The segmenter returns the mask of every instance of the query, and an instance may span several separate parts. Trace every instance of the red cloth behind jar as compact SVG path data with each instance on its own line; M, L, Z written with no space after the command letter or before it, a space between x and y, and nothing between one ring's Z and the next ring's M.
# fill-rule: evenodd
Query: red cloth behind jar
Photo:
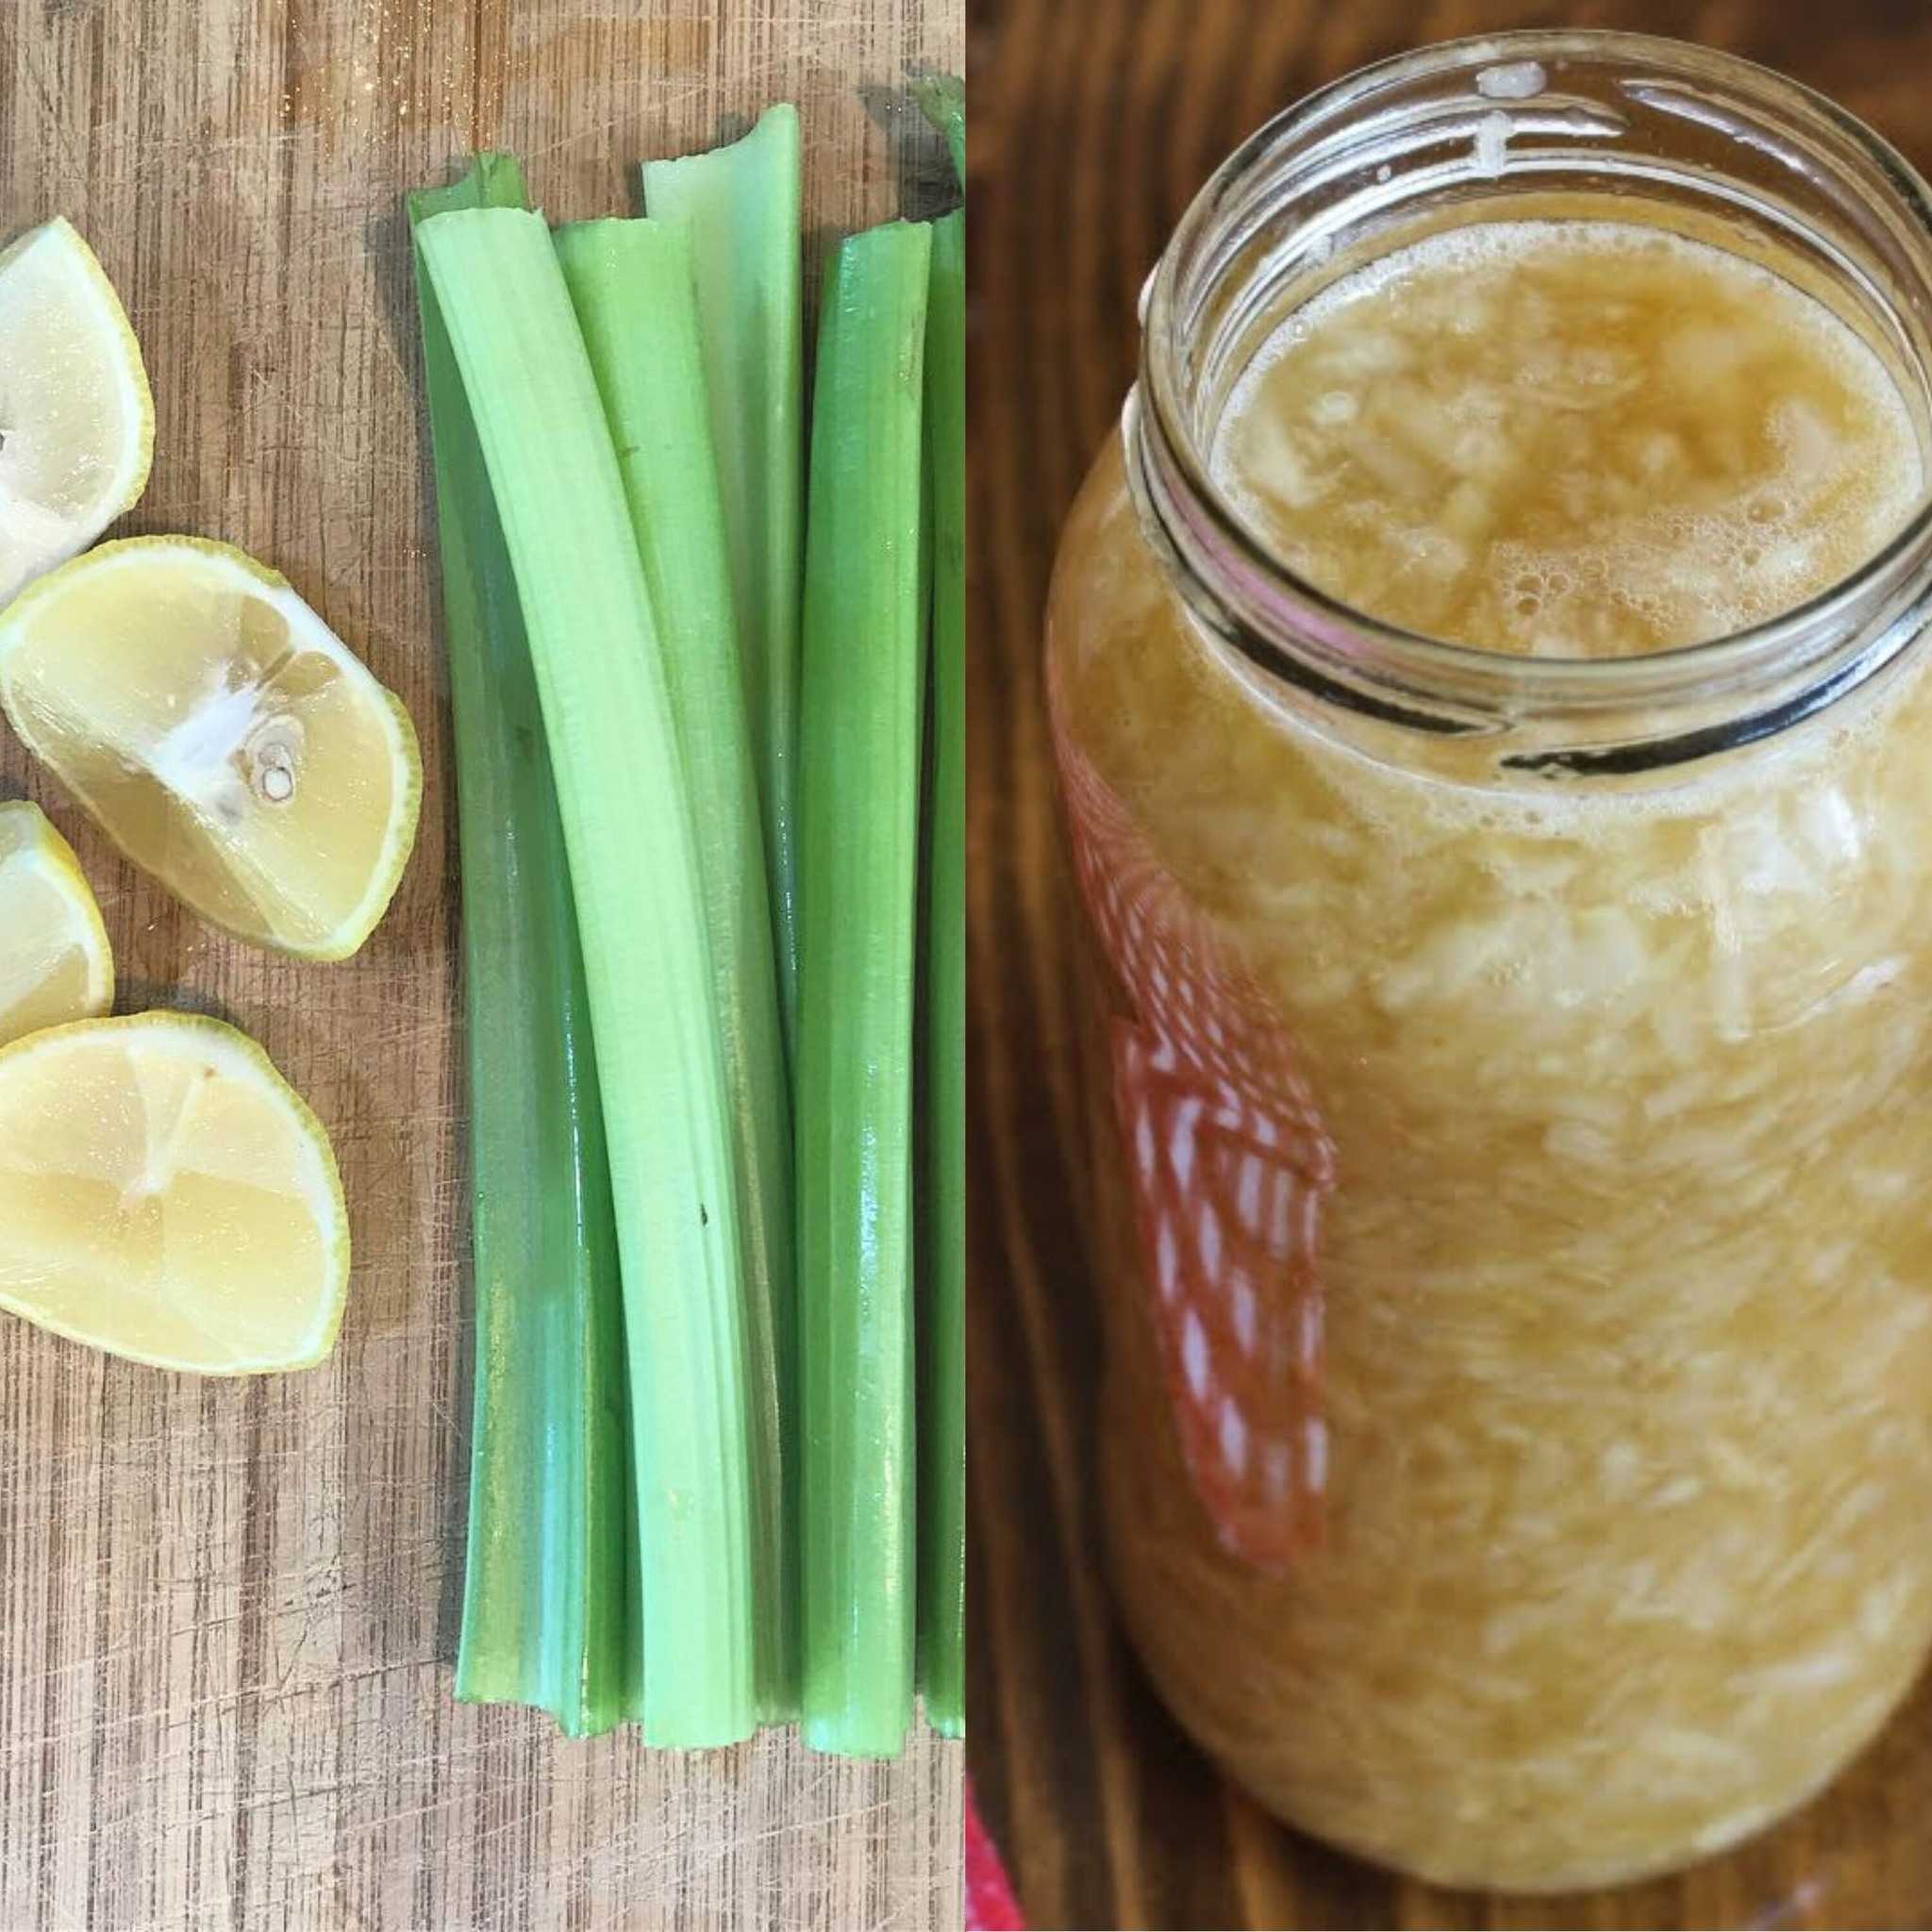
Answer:
M1323 1205L1335 1185L1336 1155L1290 1038L1267 995L1161 866L1122 804L1065 731L1055 692L1055 736L1078 876L1091 920L1137 1017L1114 1023L1115 1107L1136 1202L1145 1279L1177 1431L1194 1487L1224 1547L1265 1572L1279 1573L1324 1540L1329 1449L1322 1396L1324 1302L1317 1268Z

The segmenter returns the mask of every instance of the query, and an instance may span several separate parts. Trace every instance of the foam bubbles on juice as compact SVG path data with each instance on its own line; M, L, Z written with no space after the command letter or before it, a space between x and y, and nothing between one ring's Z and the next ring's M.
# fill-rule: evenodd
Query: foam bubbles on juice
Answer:
M1710 640L1790 609L1853 572L1895 532L1920 499L1925 480L1910 417L1877 357L1840 319L1788 280L1724 250L1638 224L1585 220L1474 223L1392 252L1346 276L1294 314L1257 357L1232 396L1216 447L1216 472L1244 512L1291 566L1332 594L1387 621L1434 636L1507 652L1562 657L1627 656Z

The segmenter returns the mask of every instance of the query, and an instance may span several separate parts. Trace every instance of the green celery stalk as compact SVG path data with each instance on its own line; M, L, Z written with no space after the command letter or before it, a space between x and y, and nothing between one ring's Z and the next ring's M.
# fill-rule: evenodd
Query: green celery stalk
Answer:
M757 1719L751 1441L740 1239L724 1050L716 1015L694 838L659 640L599 393L548 230L539 215L492 208L435 215L416 233L475 420L523 609L551 755L581 934L616 1209L630 1374L641 1577L644 1732L648 1742L684 1747L747 1737Z
M685 222L691 228L717 461L723 488L741 646L741 660L758 781L787 1051L795 1055L798 967L796 810L804 439L802 299L802 141L797 108L785 104L768 109L743 139L709 153L645 163L641 174L648 214Z
M946 138L959 182L964 187L967 174L965 82L962 77L951 75L931 75L918 81L915 91L922 110L930 125Z
M609 1179L575 917L527 640L480 449L434 292L419 274L426 391L433 440L454 721L464 908L476 1326L471 1500L457 1694L465 1701L518 1701L544 1707L572 1737L599 1732L638 1714L638 1607L620 1281ZM525 205L523 172L510 155L481 155L461 181L408 197L412 225L453 208Z
M748 1303L757 1535L754 1588L770 1611L760 1622L760 1714L770 1722L797 1716L796 1474L785 1445L788 1419L795 1417L794 1277L790 1104L758 793L742 685L724 506L712 442L689 228L668 221L608 220L567 225L555 238L614 443L660 635L699 853L715 995L725 1052Z
M924 628L921 601L922 386L931 238L926 226L896 223L847 240L836 253L822 311L808 525L800 775L800 1007L797 1121L805 1555L804 1734L814 1749L888 1757L901 1748L911 1712L915 1600L911 1291L914 992Z
M919 1322L920 1533L918 1679L929 1722L945 1736L962 1736L965 1723L965 1332L966 1211L965 763L966 504L965 216L958 209L934 224L925 375L926 445L933 537L931 751L923 949L926 1028Z

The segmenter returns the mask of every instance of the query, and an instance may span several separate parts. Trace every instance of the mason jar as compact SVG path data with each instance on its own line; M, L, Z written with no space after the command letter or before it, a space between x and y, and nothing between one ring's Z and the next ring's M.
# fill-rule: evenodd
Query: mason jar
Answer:
M1066 526L1050 601L1046 675L1072 842L1103 966L1091 1001L1112 1132L1101 1138L1107 1367L1099 1450L1113 1579L1129 1631L1164 1700L1205 1749L1281 1818L1435 1882L1536 1890L1602 1884L1678 1865L1742 1839L1813 1793L1874 1736L1920 1670L1932 1624L1932 690L1924 667L1932 517L1924 508L1856 575L1778 619L1712 642L1623 658L1546 658L1426 641L1337 603L1272 555L1217 481L1209 452L1231 390L1281 318L1352 265L1448 224L1615 214L1774 262L1858 333L1898 387L1932 476L1932 205L1902 158L1827 101L1751 64L1669 42L1598 33L1539 33L1437 47L1348 77L1278 118L1230 158L1183 218L1144 296L1141 378Z

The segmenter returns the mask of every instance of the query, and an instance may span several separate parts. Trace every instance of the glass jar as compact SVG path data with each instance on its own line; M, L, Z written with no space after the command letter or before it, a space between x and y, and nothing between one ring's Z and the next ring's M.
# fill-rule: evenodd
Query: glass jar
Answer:
M1909 1687L1932 1627L1932 689L1924 670L1932 510L1850 580L1786 617L1719 642L1641 658L1566 662L1436 644L1371 621L1296 580L1240 522L1204 458L1232 385L1285 311L1348 265L1449 222L1607 209L1775 259L1861 333L1898 382L1932 469L1932 208L1920 178L1873 134L1795 84L1711 52L1631 36L1539 33L1435 48L1349 77L1274 122L1228 160L1185 216L1144 297L1142 375L1066 527L1048 615L1048 691L1079 878L1106 959L1102 1177L1108 1367L1102 1455L1111 1563L1130 1632L1166 1702L1208 1752L1284 1819L1436 1882L1540 1890L1599 1884L1674 1866L1745 1837L1817 1790L1873 1735Z

